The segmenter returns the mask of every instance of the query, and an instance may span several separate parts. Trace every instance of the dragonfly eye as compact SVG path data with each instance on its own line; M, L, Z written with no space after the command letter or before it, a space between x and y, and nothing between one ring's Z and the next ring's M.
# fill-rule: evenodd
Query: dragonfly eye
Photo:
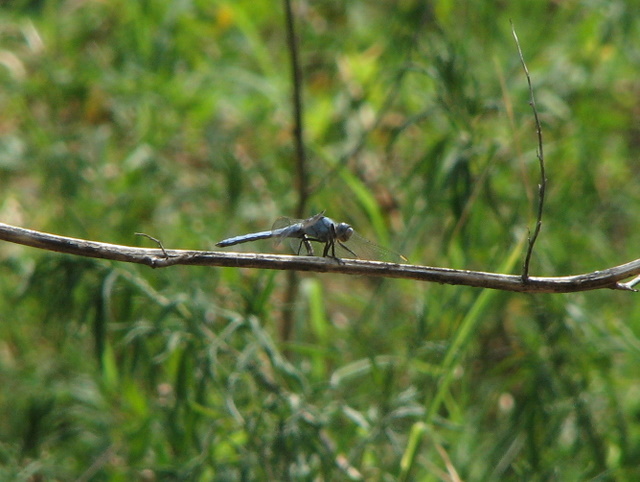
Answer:
M345 242L349 240L352 235L354 231L352 227L345 223L339 223L336 227L336 236L339 241Z

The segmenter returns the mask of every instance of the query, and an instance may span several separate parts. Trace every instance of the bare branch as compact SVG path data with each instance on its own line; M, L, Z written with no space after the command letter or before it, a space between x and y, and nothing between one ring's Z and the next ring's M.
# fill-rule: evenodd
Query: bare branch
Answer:
M640 275L640 259L615 267L581 275L558 277L529 277L525 282L521 276L414 265L388 263L375 261L343 259L338 262L331 258L267 254L180 250L132 247L66 237L21 228L0 223L0 240L47 250L88 257L142 264L155 268L177 265L218 266L333 273L410 279L414 280L528 293L568 293L608 288L631 291L636 291L631 283L620 283L626 279Z
M538 187L539 199L536 223L533 234L529 236L529 240L521 277L524 283L529 279L529 271L530 263L535 243L539 235L542 225L542 219L546 188L547 181L545 171L542 131L535 102L534 94L530 76L513 23L511 21L512 33L516 43L520 59L527 79L530 95L530 104L533 111L535 121L538 144L537 157L538 157L541 176L541 181Z

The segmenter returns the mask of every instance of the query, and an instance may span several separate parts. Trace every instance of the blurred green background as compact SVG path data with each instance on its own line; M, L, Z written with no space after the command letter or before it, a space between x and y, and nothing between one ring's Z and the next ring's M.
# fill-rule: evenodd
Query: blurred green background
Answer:
M610 291L535 296L397 280L305 273L291 286L286 272L173 266L162 270L38 251L2 242L0 251L0 480L637 480L640 476L640 303L636 294ZM640 3L629 0L498 2L320 0L294 3L300 38L309 180L308 216L323 209L336 220L349 222L365 236L405 254L413 263L519 274L527 231L534 223L539 179L535 133L527 86L508 21L514 22L531 75L543 129L549 183L543 229L531 264L531 275L567 275L602 269L638 258L640 241ZM165 0L14 0L0 5L0 222L97 241L154 247L136 231L159 237L167 248L210 249L223 237L268 228L278 215L294 215L297 203L292 124L290 65L282 3L269 1ZM267 240L239 249L272 252ZM292 324L289 338L282 335L287 318Z

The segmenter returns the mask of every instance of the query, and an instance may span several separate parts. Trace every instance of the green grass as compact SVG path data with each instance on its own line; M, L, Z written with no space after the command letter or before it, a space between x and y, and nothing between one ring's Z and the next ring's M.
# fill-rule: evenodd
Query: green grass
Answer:
M413 282L301 273L294 304L286 302L287 274L259 270L179 267L158 270L49 253L2 243L0 249L0 407L5 415L0 422L0 480L447 480L636 480L640 474L639 377L640 309L633 293L608 291L562 295L525 295ZM605 268L637 258L640 243L638 53L640 29L633 1L541 2L504 6L486 2L309 2L298 9L310 186L309 215L324 209L332 218L352 223L362 234L402 252L415 264L520 273L527 229L534 226L539 176L529 95L508 20L514 22L532 78L543 129L549 183L542 231L532 260L531 275L565 275ZM24 0L0 8L0 222L99 241L150 246L134 232L147 232L171 248L211 249L224 236L268 228L275 217L295 213L291 92L284 14L279 3L236 1L73 2ZM283 314L292 314L293 337L281 340ZM264 242L239 248L267 252L274 248Z

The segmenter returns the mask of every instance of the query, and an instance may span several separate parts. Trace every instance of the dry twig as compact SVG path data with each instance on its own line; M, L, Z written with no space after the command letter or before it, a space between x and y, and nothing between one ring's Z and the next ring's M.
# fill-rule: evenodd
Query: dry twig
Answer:
M221 266L332 273L410 279L447 284L486 288L517 292L538 293L567 293L594 290L603 288L636 291L633 287L640 279L640 259L618 266L595 272L572 276L554 277L530 277L524 282L521 276L464 270L362 260L343 259L339 262L329 258L267 254L180 250L130 247L55 235L8 225L0 223L0 240L47 250L88 257L142 264L155 268L160 268L179 265ZM621 281L632 277L638 277L627 283Z
M530 105L533 111L536 127L537 139L538 143L537 156L539 163L541 178L540 184L538 185L539 199L536 223L533 234L529 236L528 247L523 265L522 276L523 283L529 281L529 268L534 246L541 230L543 209L545 197L547 180L545 170L542 131L535 102L534 94L530 76L513 23L511 21L512 33L516 43L520 59L527 79L530 96Z

